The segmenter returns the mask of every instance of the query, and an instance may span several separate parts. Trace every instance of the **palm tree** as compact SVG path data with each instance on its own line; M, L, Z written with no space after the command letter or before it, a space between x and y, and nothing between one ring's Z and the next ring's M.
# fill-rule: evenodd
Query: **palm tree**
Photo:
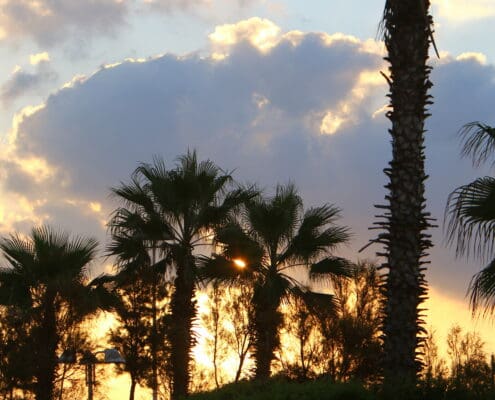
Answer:
M234 181L231 175L224 172L210 160L199 162L195 150L179 157L175 169L167 169L162 159L155 159L153 164L141 164L134 172L131 184L124 184L112 191L124 202L124 206L116 211L117 231L124 232L129 229L125 224L130 224L130 243L146 246L151 255L151 259L144 262L154 265L165 257L169 257L174 271L174 289L171 300L171 315L168 336L171 348L172 390L172 398L177 399L188 394L190 377L189 370L191 358L191 349L194 342L192 328L197 312L194 298L198 279L198 257L194 250L207 243L211 230L224 222L237 207L254 195L251 191L240 188L232 189ZM141 235L138 241L132 239L137 235Z
M281 302L295 296L301 298L309 304L322 297L330 308L333 304L331 295L312 293L298 280L287 272L301 270L310 273L313 278L326 278L330 276L346 274L350 265L347 261L341 258L330 256L329 252L349 239L348 229L334 224L339 216L339 209L330 205L311 208L304 212L302 201L294 186L290 184L285 186L277 186L275 195L271 198L258 197L246 203L245 210L239 219L234 219L216 231L216 240L222 249L221 253L205 261L204 275L208 278L229 280L241 278L241 283L254 285L252 298L253 312L251 319L255 364L255 379L267 379L270 375L270 366L279 343L278 331L282 321L280 309ZM232 267L237 264L237 270Z
M393 384L399 381L415 382L420 366L418 359L422 333L420 304L425 300L427 291L424 273L423 258L431 244L429 237L425 232L430 226L428 214L425 210L424 183L427 178L424 167L424 123L428 115L426 106L432 102L428 90L432 85L429 79L430 68L427 64L429 46L432 41L432 18L429 13L430 0L386 0L382 22L383 35L388 54L386 60L390 62L388 81L390 90L391 108L387 115L391 122L392 151L393 157L389 168L383 170L390 180L386 187L389 191L387 205L377 207L387 211L381 217L385 220L376 223L383 231L374 242L384 244L385 252L378 255L387 257L384 266L388 271L383 288L385 297L383 326L384 344L384 378Z
M495 238L495 177L485 176L457 188L449 195L445 212L445 220L447 224L447 240L449 244L456 246L456 254L459 256L472 254L483 262L493 257ZM495 154L495 128L479 122L472 122L464 126L460 131L463 142L462 155L471 158L474 166L480 166ZM471 305L474 311L480 308L484 308L486 312L493 313L495 305L495 259L491 259L487 266L473 277L469 289L471 296Z
M97 245L96 240L79 237L71 237L65 233L56 231L48 227L44 226L32 229L30 236L26 238L17 233L0 240L0 249L8 264L0 270L0 303L10 308L22 310L29 320L30 332L33 342L34 351L31 362L34 366L34 392L37 400L51 400L53 396L57 361L56 353L64 330L69 328L90 313L96 311L105 292L86 284L89 264L95 258Z

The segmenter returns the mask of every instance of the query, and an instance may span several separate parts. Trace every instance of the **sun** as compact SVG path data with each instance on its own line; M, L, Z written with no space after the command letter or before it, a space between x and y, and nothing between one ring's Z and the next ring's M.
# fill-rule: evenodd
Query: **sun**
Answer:
M246 262L244 260L240 259L234 259L233 262L236 267L237 265L237 267L242 269L246 267Z

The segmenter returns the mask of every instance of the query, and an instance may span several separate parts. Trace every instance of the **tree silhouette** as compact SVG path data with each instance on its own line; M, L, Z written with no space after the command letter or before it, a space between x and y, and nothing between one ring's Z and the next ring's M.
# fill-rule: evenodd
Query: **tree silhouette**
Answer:
M339 209L330 205L310 208L304 212L302 201L294 186L290 184L283 186L277 186L275 195L270 198L259 196L246 203L244 213L216 231L215 238L221 249L221 253L206 261L203 273L207 276L245 284L249 283L253 287L252 304L253 308L251 323L256 379L267 379L270 375L270 370L275 351L279 345L279 328L282 322L282 316L279 308L282 301L292 296L300 297L308 303L316 298L324 300L330 309L334 304L330 295L312 293L287 272L299 269L310 273L312 277L325 277L347 273L349 264L346 260L331 256L329 252L347 241L349 237L348 229L334 224L339 217Z
M447 239L449 244L455 245L457 256L467 256L472 255L484 262L493 256L495 237L495 177L485 176L457 188L449 195L445 213L445 220L447 224ZM471 158L474 166L479 166L495 155L495 128L479 122L472 122L464 126L460 131L463 144L462 155ZM469 289L471 294L471 305L473 310L482 309L492 314L495 306L495 259L491 259L483 270L474 276Z
M87 315L94 312L108 300L105 291L86 284L89 263L95 258L97 244L96 240L79 237L71 237L65 233L56 231L46 226L32 229L30 237L25 238L17 233L0 240L0 249L9 264L0 270L0 303L24 315L32 342L32 350L30 363L34 366L34 392L37 400L52 400L54 392L54 383L57 365L57 351L64 331Z
M112 191L124 202L125 207L117 210L115 215L124 221L124 232L126 228L127 221L131 221L131 242L144 246L151 252L151 265L160 262L153 259L156 250L156 257L170 257L170 264L173 268L174 278L170 308L171 316L169 320L168 335L171 348L172 390L172 398L177 399L189 393L191 350L194 340L192 328L197 312L195 300L196 285L199 277L198 273L197 256L193 251L208 242L208 238L211 230L224 222L237 207L254 195L248 190L233 187L233 178L229 173L225 173L210 160L199 162L194 151L180 157L174 169L167 169L163 160L155 159L153 164L142 164L134 172L131 184L124 184ZM135 241L135 234L139 235L142 239ZM131 255L137 253L131 249Z
M376 223L383 231L375 241L384 245L385 252L378 254L387 258L384 266L388 271L385 278L384 289L385 296L383 329L384 341L384 369L385 383L390 382L391 388L406 382L414 384L421 367L419 355L423 332L420 305L427 296L423 258L431 244L429 237L425 232L429 225L428 214L425 210L424 182L427 178L424 167L424 122L428 115L426 106L432 102L428 90L432 85L429 78L431 68L427 64L429 46L432 41L432 18L429 13L430 0L386 0L382 21L383 35L388 54L385 59L390 62L389 77L384 75L389 85L390 109L386 114L392 124L390 131L392 139L392 160L389 167L384 170L389 179L387 186L389 193L386 197L389 204L377 207L386 210L382 221Z

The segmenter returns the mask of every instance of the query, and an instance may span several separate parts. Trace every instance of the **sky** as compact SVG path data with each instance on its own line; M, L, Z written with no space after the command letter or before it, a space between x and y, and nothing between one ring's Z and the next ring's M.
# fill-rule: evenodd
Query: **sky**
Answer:
M373 236L368 230L374 220L374 204L384 204L386 179L382 171L390 159L389 123L384 116L387 89L379 71L386 71L383 44L376 38L384 0L316 0L309 2L293 0L0 0L0 196L0 235L15 231L27 232L33 224L47 223L74 232L98 237L104 247L108 215L116 205L108 189L127 179L139 162L148 162L158 154L172 167L177 156L196 148L200 158L210 158L243 182L257 182L269 191L278 183L295 182L308 206L330 202L342 209L342 222L355 232L351 243L340 252L351 259L374 258L374 248L358 255L357 251ZM431 287L428 320L442 336L454 321L483 334L489 352L495 352L491 321L470 318L466 293L470 278L482 266L479 260L456 259L453 250L446 246L442 229L444 205L451 190L479 176L493 173L489 168L473 169L468 160L460 159L457 133L464 123L478 120L495 125L495 48L489 44L495 33L495 3L491 0L432 0L432 11L435 21L435 37L441 58L431 57L434 104L427 124L426 155L428 208L441 226L432 230L434 243L427 277Z

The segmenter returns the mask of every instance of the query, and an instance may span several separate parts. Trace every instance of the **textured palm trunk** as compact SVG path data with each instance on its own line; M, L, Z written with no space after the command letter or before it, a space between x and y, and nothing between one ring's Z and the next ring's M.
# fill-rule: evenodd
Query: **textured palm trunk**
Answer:
M279 338L278 329L281 320L281 316L278 310L280 299L274 303L269 300L269 293L266 293L267 288L263 287L258 289L259 293L254 293L254 299L258 298L259 302L255 306L254 310L253 333L254 333L253 342L255 362L255 380L266 380L270 377L271 367L271 363L275 356L275 351L279 345Z
M385 296L383 330L384 362L384 373L385 383L414 383L420 367L418 357L422 340L423 326L420 304L427 298L427 291L422 258L426 255L425 251L431 246L426 230L430 226L428 216L425 210L424 183L427 177L424 168L424 123L427 116L426 105L431 104L428 90L431 86L429 79L430 67L426 65L430 41L432 20L428 13L429 0L387 0L384 16L385 42L388 51L390 96L392 110L386 115L392 123L391 129L393 157L389 167L384 171L391 181L387 184L389 205L379 207L388 210L383 216L386 221L377 223L387 231L379 235L379 241L385 245L386 252L387 262L384 266L388 271L383 287Z
M194 299L195 287L193 272L193 267L194 259L190 253L185 257L185 261L177 270L177 276L175 280L175 290L172 296L171 303L171 309L172 325L170 331L171 357L172 379L172 399L175 400L188 396L190 376L189 369L191 358L191 350L193 343L192 328L193 320L196 314L196 308Z

